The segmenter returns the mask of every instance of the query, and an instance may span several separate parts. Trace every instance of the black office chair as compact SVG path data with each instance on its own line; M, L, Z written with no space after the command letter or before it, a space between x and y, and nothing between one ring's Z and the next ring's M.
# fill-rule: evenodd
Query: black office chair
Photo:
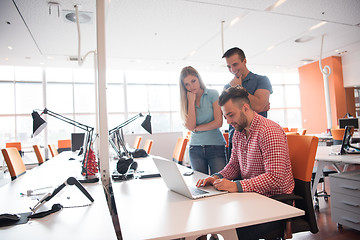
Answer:
M275 229L265 235L261 238L269 239L276 238L292 238L293 233L308 231L316 234L318 230L311 194L311 178L318 142L318 138L314 136L294 135L287 135L290 157L295 184L294 193L292 194L283 194L271 197L277 200L294 206L305 211L305 215L291 219L284 220L281 228Z

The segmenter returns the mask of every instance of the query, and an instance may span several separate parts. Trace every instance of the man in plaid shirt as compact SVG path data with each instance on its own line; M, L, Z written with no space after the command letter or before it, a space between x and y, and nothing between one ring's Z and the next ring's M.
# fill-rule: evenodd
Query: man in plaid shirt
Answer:
M233 147L230 160L223 170L205 179L201 179L197 182L197 186L213 185L217 190L225 190L231 192L256 192L266 196L271 196L284 193L291 194L294 188L294 183L288 149L286 136L281 126L274 122L261 116L252 110L246 89L239 86L235 86L224 91L219 98L219 104L228 123L232 125L236 130L233 137ZM270 224L262 224L249 227L237 229L239 239L257 239L253 232L260 233L263 231L257 228L265 228ZM248 236L246 231L247 229L252 231ZM243 180L231 181L239 177ZM272 228L277 226L270 226ZM257 227L255 231L254 227Z

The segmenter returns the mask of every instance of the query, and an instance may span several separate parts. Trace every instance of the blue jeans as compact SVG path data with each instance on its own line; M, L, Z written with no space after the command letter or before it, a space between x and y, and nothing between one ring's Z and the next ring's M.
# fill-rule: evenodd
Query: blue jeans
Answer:
M201 172L205 174L209 174L209 167L210 169L210 175L211 175L220 171L225 167L226 163L226 154L225 145L202 145L200 146L190 145L189 154L191 166L194 170Z

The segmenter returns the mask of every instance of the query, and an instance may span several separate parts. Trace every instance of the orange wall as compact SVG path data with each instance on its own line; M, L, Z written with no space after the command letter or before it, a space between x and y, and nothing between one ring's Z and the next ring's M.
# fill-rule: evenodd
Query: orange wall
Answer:
M313 134L325 132L327 128L326 110L325 99L323 74L320 72L319 61L298 68L300 80L300 92L302 111L303 128L307 129L307 133L311 133ZM332 124L334 128L338 123L338 118L342 118L347 112L346 104L345 91L343 80L341 57L332 56L322 60L322 66L328 65L331 69L331 73L328 78L329 82L330 101L332 114Z

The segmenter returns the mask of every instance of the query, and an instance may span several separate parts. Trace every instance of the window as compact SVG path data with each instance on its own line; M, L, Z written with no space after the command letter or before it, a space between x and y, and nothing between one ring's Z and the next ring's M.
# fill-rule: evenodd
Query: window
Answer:
M54 112L89 126L95 127L96 122L95 115L96 108L95 95L95 75L93 69L81 68L52 68L0 66L0 101L5 103L0 110L0 118L2 123L0 127L1 147L8 141L17 141L28 142L28 146L34 143L43 144L44 132L35 138L31 139L32 124L31 113L34 109L43 109L45 99L47 108ZM108 128L111 129L141 112L145 117L149 112L152 117L152 128L154 133L159 132L184 131L183 123L180 117L180 103L179 78L180 70L171 72L161 71L124 71L110 68L107 72L107 96ZM270 96L271 108L269 112L269 118L284 126L301 128L301 115L299 85L299 80L297 74L291 73L268 74L273 86L274 93ZM69 139L72 132L83 132L83 130L50 116L42 115L47 119L48 143L56 144L58 139ZM201 75L208 89L216 89L220 95L224 86L233 76L226 71L222 72L213 72L206 70L199 70ZM146 133L140 124L145 118L140 118L124 128L125 133L135 133L139 134ZM222 130L228 129L228 124L224 119ZM42 96L46 92L46 99ZM358 96L360 92L354 92ZM359 107L357 101L357 112Z

